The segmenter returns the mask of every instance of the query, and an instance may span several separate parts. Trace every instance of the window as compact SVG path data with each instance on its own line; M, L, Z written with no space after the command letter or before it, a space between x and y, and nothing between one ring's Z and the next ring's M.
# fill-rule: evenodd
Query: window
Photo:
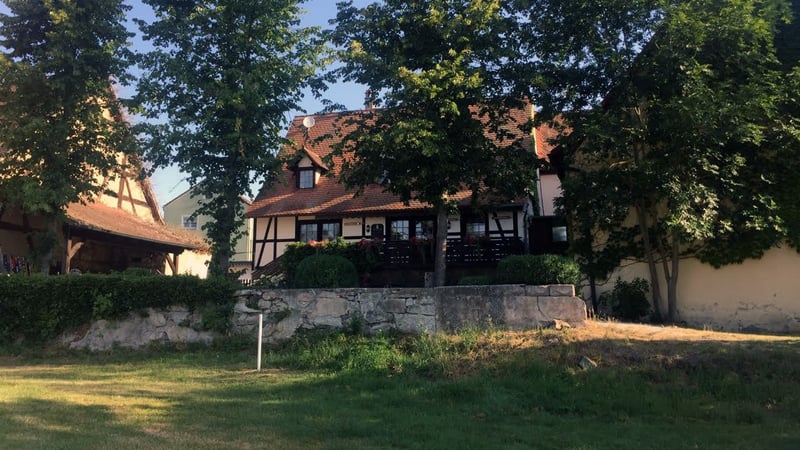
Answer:
M333 223L324 223L320 224L321 232L321 240L329 240L336 239L340 234L340 224L337 222Z
M392 220L390 223L390 240L410 240L409 224L409 220Z
M197 218L191 215L182 215L181 218L182 223L182 227L185 229L193 230L197 230Z
M332 240L341 236L341 223L337 221L338 222L303 222L299 224L298 231L298 240L304 242L315 241Z
M553 226L552 229L552 242L568 242L567 230L567 226Z
M427 239L431 240L435 239L435 221L432 219L395 219L389 221L389 240L409 240L413 238L420 239Z
M309 189L314 187L315 183L315 174L313 169L303 169L298 172L298 187L302 189Z
M414 229L415 229L415 237L418 239L426 239L431 240L435 239L434 224L435 222L432 220L423 220L419 221L416 221Z
M317 240L317 224L313 223L308 223L304 224L300 224L300 227L298 239L303 242L307 242L313 240Z
M481 219L472 219L465 223L465 235L469 237L473 237L478 238L482 237L486 235L486 223Z

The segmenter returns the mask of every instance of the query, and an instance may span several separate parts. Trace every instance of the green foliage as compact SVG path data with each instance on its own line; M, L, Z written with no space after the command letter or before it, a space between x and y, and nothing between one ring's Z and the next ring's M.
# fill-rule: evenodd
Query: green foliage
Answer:
M281 259L284 272L290 286L295 278L299 264L306 258L313 255L334 255L343 257L353 263L358 274L363 275L375 270L380 264L380 243L370 240L363 240L357 243L346 242L341 236L334 240L319 242L297 242L288 244Z
M339 55L342 65L330 72L330 79L354 82L368 86L378 109L365 110L341 125L347 127L340 145L330 157L348 155L341 160L341 182L359 192L379 179L390 180L382 186L405 202L416 200L432 206L437 214L435 284L444 284L444 257L447 209L454 206L449 197L464 189L471 189L474 199L508 200L523 195L534 175L536 156L521 143L527 133L516 122L512 111L519 111L523 105L517 101L506 101L507 83L501 73L510 55L516 52L505 39L496 39L505 32L499 2L487 0L410 2L390 0L358 8L347 2L340 2L332 42L342 49Z
M618 278L612 291L602 293L599 300L601 309L610 309L613 316L622 320L631 321L638 321L647 316L652 312L651 304L647 297L649 290L649 286L646 280L637 277L631 281L624 281Z
M498 264L495 280L495 284L522 284L535 285L570 284L580 286L581 275L579 267L573 260L559 255L513 255L502 259Z
M425 340L441 351L423 352L416 337L381 335L371 342L363 337L331 334L266 351L263 372L253 372L255 340L238 336L209 346L136 351L120 349L98 354L41 351L0 353L0 417L0 433L5 447L17 449L42 448L190 448L200 450L247 447L242 437L272 449L333 448L423 448L433 450L460 448L680 449L690 447L713 450L746 449L793 449L800 436L800 404L796 401L800 361L797 342L753 341L737 343L593 339L576 341L562 333L481 335L482 345L466 347L447 344L460 336L429 335ZM429 369L422 355L449 355L444 370ZM591 355L600 365L590 372L576 368L581 355ZM119 423L151 423L155 420L159 433ZM134 399L136 407L119 408L120 402ZM82 430L65 438L64 429Z
M125 14L130 8L121 0L99 0L87 2L8 0L6 14L0 14L0 110L0 140L3 150L0 166L4 181L0 185L0 203L21 208L22 212L44 215L48 222L44 232L34 237L33 250L49 269L49 258L56 243L55 232L59 227L66 205L102 192L103 187L97 180L119 171L118 153L134 153L133 140L126 123L121 120L122 111L112 88L113 80L128 81L129 52L126 41L131 35L124 27Z
M495 284L494 277L489 275L479 275L475 276L464 276L459 280L458 285L462 286L477 285L490 285Z
M766 249L800 235L796 230L800 142L797 83L797 60L788 60L793 52L778 52L776 44L796 45L796 38L778 40L779 32L789 18L790 6L786 1L737 0L733 1L700 0L684 2L647 1L623 2L612 0L595 3L602 11L593 11L591 6L558 0L541 0L532 11L529 43L536 41L539 60L530 66L554 69L529 72L545 74L552 83L533 83L551 95L534 96L550 116L563 111L560 120L572 130L559 141L565 151L563 165L570 168L562 185L563 196L559 204L572 229L571 248L586 274L602 280L626 258L645 262L649 266L655 315L661 317L661 283L667 281L666 320L677 320L678 263L688 255L717 266L760 257ZM549 24L567 31L569 36L540 34ZM564 88L581 79L580 88ZM561 82L554 80L560 75L570 75Z
M158 275L151 270L151 269L139 267L131 267L124 270L122 274L126 276L155 276Z
M298 28L301 1L263 1L221 0L198 2L177 2L170 0L143 0L155 10L155 20L151 23L136 19L145 39L152 42L154 49L137 57L143 71L133 103L147 122L136 127L141 134L146 158L153 163L153 168L176 165L186 174L200 199L198 213L213 218L204 227L212 246L211 274L224 275L243 220L244 205L239 196L250 193L250 186L255 182L270 183L279 166L275 151L288 144L282 134L290 111L299 110L304 87L320 88L311 80L320 62L322 47L315 28Z
M0 324L0 341L9 341L20 337L37 342L54 338L66 330L84 325L98 319L120 319L131 313L150 307L165 308L174 304L184 304L203 313L204 328L225 334L229 329L236 285L224 279L212 278L204 280L190 276L130 276L122 274L104 275L86 275L44 276L0 276L0 314L3 318Z
M353 263L344 257L336 255L321 254L317 255L315 254L305 258L298 264L296 272L293 279L293 287L298 288L325 288L356 287L358 284L358 274Z

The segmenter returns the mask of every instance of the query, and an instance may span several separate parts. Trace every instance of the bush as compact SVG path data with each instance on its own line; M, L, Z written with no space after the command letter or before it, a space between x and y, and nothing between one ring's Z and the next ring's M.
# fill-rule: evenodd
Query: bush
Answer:
M356 287L358 284L358 273L354 264L343 256L319 254L306 257L298 264L294 279L293 287L298 288L327 288Z
M495 284L523 284L534 285L571 284L576 286L580 285L580 270L578 264L566 257L555 255L513 255L504 258L498 263L495 280Z
M380 265L380 248L382 244L378 241L364 239L357 243L348 242L341 237L334 240L319 242L297 242L289 244L281 258L282 266L286 276L286 280L290 286L294 286L294 280L299 264L306 258L313 255L333 255L340 256L350 261L355 266L357 273L361 275L369 273Z
M459 287L460 286L488 285L496 284L493 276L487 275L476 275L474 276L465 276L461 278L458 282Z
M645 280L638 277L629 282L618 278L612 291L601 294L599 301L601 309L607 310L610 308L612 315L620 320L631 321L640 321L643 317L648 316L651 312L651 305L647 297L649 290L649 283Z
M147 308L164 308L176 304L183 304L204 314L204 328L223 333L228 331L234 300L233 293L239 286L222 278L201 279L191 276L146 276L136 272L132 275L123 274L100 275L92 274L52 276L0 276L0 341L6 342L20 338L36 342L47 341L72 328L78 327L99 319L120 319L133 312L141 311Z

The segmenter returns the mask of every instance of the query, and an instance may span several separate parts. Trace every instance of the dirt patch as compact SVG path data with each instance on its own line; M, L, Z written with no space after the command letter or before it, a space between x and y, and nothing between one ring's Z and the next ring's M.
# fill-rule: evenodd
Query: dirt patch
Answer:
M764 362L764 358L775 358L785 364L784 357L787 351L794 355L800 344L800 336L770 335L718 332L670 326L661 326L589 320L583 326L561 330L548 329L513 332L502 332L483 336L470 345L465 344L463 336L453 336L454 343L465 348L463 352L451 362L451 377L465 377L479 369L493 366L509 357L516 355L544 360L555 365L575 369L586 368L586 364L595 367L625 367L631 370L650 370L677 369L685 372L706 367L726 367L732 371L745 371L776 361ZM735 354L737 358L731 359L730 354Z
M568 334L571 340L580 341L603 339L647 341L685 341L689 342L706 341L733 342L753 342L776 341L786 342L793 341L800 342L800 336L751 334L723 332L685 328L676 326L664 326L622 323L607 321L588 320L585 325L570 330Z

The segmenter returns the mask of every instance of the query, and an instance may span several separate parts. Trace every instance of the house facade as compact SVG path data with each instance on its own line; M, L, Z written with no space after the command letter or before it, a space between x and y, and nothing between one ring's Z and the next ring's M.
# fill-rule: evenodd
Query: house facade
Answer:
M435 213L430 205L414 201L405 204L377 183L365 187L362 195L356 197L336 180L338 160L333 158L333 168L325 162L339 140L337 128L352 125L343 125L353 112L299 117L292 122L286 137L296 143L296 148L285 149L290 156L279 182L262 190L247 211L247 216L254 220L252 245L254 270L259 270L279 258L290 243L301 241L324 241L341 237L349 241L380 240L382 247L382 267L397 270L410 269L433 270L432 248L436 226ZM458 204L458 212L449 215L447 260L449 274L455 268L492 267L505 255L527 253L530 247L532 219L545 213L554 214L552 194L557 191L549 185L543 185L535 202L528 198L507 203L476 207L471 204L471 191L461 191L453 198ZM525 137L525 148L534 148L540 157L546 157L549 151L547 140L553 131L544 127ZM514 118L521 126L531 118L531 110L516 110ZM553 247L553 229L542 234L544 241L540 248Z
M138 163L120 155L120 167L128 167L104 180L97 181L107 187L100 195L67 205L66 220L60 231L51 273L83 272L104 273L137 267L168 274L184 273L186 268L197 255L207 252L207 248L202 241L178 229L168 227L163 221L155 197L147 180L138 178ZM26 214L10 205L3 205L0 209L0 251L2 263L0 271L13 273L37 271L36 262L31 259L31 245L30 234L45 228L45 219L40 216Z
M194 194L195 187L188 189L163 205L164 217L165 222L169 225L195 235L200 239L204 239L206 235L202 227L213 219L209 216L195 214L199 206L200 198ZM249 280L253 261L252 255L253 227L253 221L245 218L245 222L238 231L243 237L239 239L234 249L234 253L230 260L231 271L242 272L240 279ZM246 209L251 203L247 198L240 197ZM202 268L197 269L205 274L207 266L204 264Z

